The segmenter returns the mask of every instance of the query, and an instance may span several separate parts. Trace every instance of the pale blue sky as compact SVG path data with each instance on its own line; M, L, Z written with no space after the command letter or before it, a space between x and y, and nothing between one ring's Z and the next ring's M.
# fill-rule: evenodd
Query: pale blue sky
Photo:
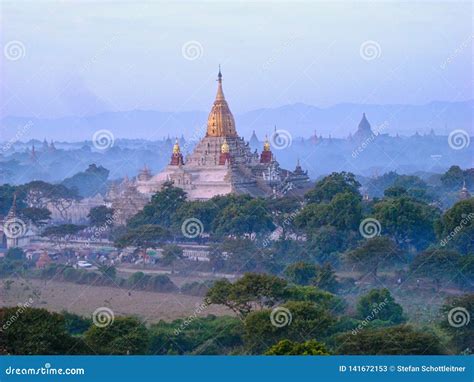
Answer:
M343 102L370 103L425 103L435 100L454 101L472 99L472 55L473 51L472 4L468 2L302 2L163 2L141 3L137 2L1 1L1 115L53 117L68 115L87 115L105 111L143 109L170 111L209 110L214 97L217 66L221 64L224 77L224 90L234 113L298 102L324 107ZM359 49L367 41L375 41L376 59L365 60ZM14 60L5 51L11 41L20 41L21 58ZM189 42L197 46L199 58L190 60L183 56L183 46Z

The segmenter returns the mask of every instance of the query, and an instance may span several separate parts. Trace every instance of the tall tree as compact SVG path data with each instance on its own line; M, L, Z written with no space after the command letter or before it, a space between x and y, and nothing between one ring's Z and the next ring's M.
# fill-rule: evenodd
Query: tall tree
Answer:
M288 283L284 280L274 276L263 274L248 273L234 283L230 283L227 279L216 281L209 290L206 296L212 304L219 304L224 305L241 316L245 316L256 307L261 309L265 307L270 307L282 300L285 295L285 288Z
M252 198L247 195L236 198L219 212L213 224L213 230L218 235L244 235L268 233L275 228L270 212L267 210L264 199L258 198Z
M470 198L470 199L459 201L443 214L441 218L435 224L437 236L442 246L446 246L448 248L453 248L464 254L474 254L474 198Z
M371 238L363 242L360 247L346 253L346 259L358 269L364 273L368 273L376 277L379 267L385 265L390 265L400 259L401 253L398 247L394 241L387 237L381 236Z
M27 207L20 210L19 213L20 217L24 220L30 222L38 227L46 225L51 218L51 212L46 208Z
M397 241L399 246L406 247L412 244L418 249L422 249L426 247L435 240L434 223L440 214L438 209L418 200L413 199L409 197L404 196L397 198L391 198L385 199L375 204L373 216L380 222L383 232L389 235Z
M311 203L330 202L334 196L339 193L349 193L360 197L359 191L360 183L355 179L355 175L349 172L341 172L339 173L335 172L317 182L313 190L309 191L304 197Z
M61 314L48 312L44 309L40 309L20 306L13 308L0 308L0 325L3 329L0 336L0 353L6 354L27 355L57 355L80 354L86 351L80 339L70 336L67 332L64 318Z
M327 309L323 308L312 302L294 301L290 301L272 310L266 309L250 313L245 319L245 323L244 327L245 331L244 337L246 350L253 354L260 354L270 347L285 339L292 341L306 341L314 339L319 340L324 339L330 332L330 328L335 324L336 320Z
M91 225L95 227L104 227L111 228L114 224L114 208L109 208L104 205L103 206L99 206L91 208L87 216L89 219Z
M317 267L313 264L300 262L289 265L285 270L285 275L289 281L297 284L304 285L309 285L313 279L315 279L317 272Z
M374 320L376 319L384 321L388 321L393 324L399 324L405 322L406 318L403 314L403 310L402 306L395 302L395 300L390 293L388 289L384 288L385 289L373 289L368 293L360 298L357 304L357 310L358 318L365 320Z
M180 188L174 187L169 181L163 185L162 190L153 195L150 203L146 205L143 209L128 221L128 227L135 228L145 225L159 225L164 227L171 228L176 218L176 213L179 209L186 201L186 193Z
M339 231L347 232L353 230L357 230L362 219L362 213L361 200L359 196L353 193L347 192L337 193L329 202L314 203L310 203L305 206L295 218L295 224L299 227L303 229L309 234L313 233L317 230L325 226L330 226L334 227Z
M134 354L132 355L146 354L149 343L149 334L144 324L139 321L135 318L127 317L117 317L111 324L103 327L92 325L84 335L85 342L95 353L107 355L121 355Z

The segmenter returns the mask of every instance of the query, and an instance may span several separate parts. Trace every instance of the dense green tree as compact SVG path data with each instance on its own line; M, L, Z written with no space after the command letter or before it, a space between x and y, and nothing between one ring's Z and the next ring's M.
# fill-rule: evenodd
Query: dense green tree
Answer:
M7 184L2 184L4 185L0 185L0 216L6 216L9 211L12 205L15 192L17 195L17 207L23 208L25 207L24 198L24 194L18 192L18 187Z
M256 308L270 307L281 301L285 295L285 287L288 285L286 281L277 277L265 274L248 273L234 283L230 282L226 279L216 281L209 290L206 296L210 303L224 305L236 313L241 316L245 316Z
M426 248L431 243L435 240L434 227L434 221L439 217L439 211L423 202L407 197L403 196L398 198L391 198L385 199L375 204L374 209L374 217L380 222L383 232L394 238L400 246L407 246L411 244L420 249Z
M302 343L294 342L285 339L280 341L268 349L265 354L268 355L330 355L324 344L318 342L314 340L309 340Z
M22 261L26 260L26 256L24 251L20 248L14 247L8 249L5 255L5 260L10 261Z
M360 196L349 192L337 193L329 202L325 202L318 204L314 203L310 203L305 206L295 218L295 224L299 227L303 229L309 234L324 226L333 226L339 231L357 230L362 217L362 210Z
M459 201L443 214L441 218L436 223L436 230L440 245L449 248L453 248L464 254L474 254L474 198L470 198L470 199Z
M379 269L382 266L392 265L401 259L401 253L395 242L387 237L381 236L377 236L366 240L357 248L346 253L345 259L362 272L372 274L375 278Z
M458 285L462 288L469 290L474 290L474 254L466 255L462 256L459 262L458 273L456 278Z
M20 218L26 222L30 222L38 227L46 225L51 218L51 212L46 208L27 207L19 211Z
M13 308L0 308L0 326L2 329L0 337L0 351L4 354L29 355L62 355L84 353L84 348L80 339L77 339L69 335L66 329L65 320L61 314L48 312L44 309L30 308L26 304Z
M303 262L299 262L290 265L284 270L285 275L289 281L297 284L304 285L309 285L314 278L316 277L317 273L317 267L313 264Z
M119 248L132 247L136 247L142 249L158 247L164 241L172 237L171 236L170 232L165 228L158 225L147 224L136 228L130 228L123 234L115 240L114 245Z
M106 355L146 354L149 344L149 334L145 326L141 322L134 318L128 317L115 317L114 321L108 325L99 327L95 325L91 326L84 334L85 343L96 353Z
M335 314L343 313L346 309L347 305L344 299L324 290L322 290L314 286L289 285L285 288L283 299L286 301L302 301L315 303L319 306L324 308Z
M207 317L191 316L185 319L179 319L172 322L159 321L161 322L151 325L150 330L151 338L150 353L158 355L175 354L228 354L243 346L243 324L241 320L235 317L225 316L217 317L209 314ZM207 314L203 310L202 315Z
M432 193L427 184L427 183L417 176L411 175L400 175L393 171L384 174L374 179L370 179L370 182L366 185L368 194L374 197L380 197L384 196L391 197L398 197L404 194L410 197L421 200L428 201L432 201Z
M52 184L42 181L33 181L19 187L19 194L20 198L25 200L25 202L29 207L38 208L47 208L51 205L56 209L64 220L67 220L67 211L75 201L79 200L80 197L75 189L70 189L61 184Z
M392 186L384 190L384 196L388 198L397 198L403 196L408 196L407 190L403 187L399 186Z
M442 175L440 179L444 187L448 190L454 191L458 191L462 186L465 180L468 187L472 187L474 184L474 173L468 170L464 171L457 165L452 165L445 174Z
M456 251L445 249L438 249L434 248L425 251L419 254L415 257L410 265L410 269L413 274L417 276L427 277L434 280L438 290L439 290L443 282L456 282L458 275L458 271L460 263L461 257Z
M474 348L474 293L471 293L460 296L452 297L448 299L441 309L442 317L440 324L444 331L448 333L451 338L451 342L458 352L463 352L467 351L472 355Z
M176 213L179 209L186 201L186 193L181 188L175 187L171 183L167 182L163 186L162 190L153 195L150 203L147 204L142 210L129 220L127 224L131 228L137 228L144 225L159 225L164 227L171 228L176 221Z
M323 290L333 293L337 292L339 288L339 284L337 280L335 272L332 267L329 263L326 263L321 266L317 266L317 272L316 277L312 280L312 284Z
M81 231L86 228L85 226L72 224L61 224L63 225L50 226L46 227L41 234L41 236L49 238L55 242L59 245L65 241L72 236L77 234Z
M402 306L395 302L395 300L391 295L388 289L384 288L385 289L373 289L367 294L360 298L357 304L357 314L359 319L373 321L371 320L377 320L388 321L393 324L399 324L404 322L407 320L404 316Z
M87 216L89 219L90 225L96 227L104 227L111 228L114 224L114 208L109 208L104 205L103 206L99 206L91 208L89 213Z
M182 223L188 219L198 219L202 224L203 228L203 232L210 232L213 225L214 220L219 212L219 207L212 199L205 201L188 201L182 204L176 212L175 218L175 222L174 227L175 231L182 235L181 229Z
M316 203L327 202L331 201L336 194L343 193L350 193L360 198L359 190L360 184L355 178L354 174L345 172L337 173L335 172L325 177L316 183L314 189L308 192L305 197L309 203Z
M360 236L359 232L352 231L346 232L342 235L339 229L332 226L322 226L322 227L308 233L308 238L306 245L307 250L311 257L322 264L328 262L330 262L334 264L338 262L338 253L342 252L359 240Z
M270 212L267 209L264 200L259 198L252 198L246 194L238 197L219 212L213 224L213 232L219 236L226 235L264 234L269 232L275 228Z
M89 329L92 324L92 320L78 315L76 314L65 311L61 311L61 315L64 317L66 330L72 335L78 335L82 334Z
M330 314L328 310L311 302L299 302L289 301L283 305L272 310L266 309L250 313L245 319L245 332L244 337L246 350L253 354L259 354L282 340L287 339L291 341L306 341L314 339L318 340L322 339L329 334L330 328L335 322L334 317Z
M337 350L337 354L350 355L439 355L443 353L440 343L436 335L426 331L418 331L408 325L395 326L395 327L371 329L366 329L355 335L350 332L336 336Z

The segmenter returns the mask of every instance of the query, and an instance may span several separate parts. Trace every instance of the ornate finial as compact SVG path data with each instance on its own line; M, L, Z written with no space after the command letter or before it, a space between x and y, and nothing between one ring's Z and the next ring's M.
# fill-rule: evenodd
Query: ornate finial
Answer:
M221 65L219 64L218 80L219 82L222 81Z
M270 144L268 140L268 136L266 134L265 139L264 146L263 150L266 151L270 151Z
M224 141L221 147L221 153L225 154L228 153L229 153L230 149L228 144L225 138Z
M175 143L173 147L173 154L178 154L180 153L180 149L178 141L178 138L176 138Z

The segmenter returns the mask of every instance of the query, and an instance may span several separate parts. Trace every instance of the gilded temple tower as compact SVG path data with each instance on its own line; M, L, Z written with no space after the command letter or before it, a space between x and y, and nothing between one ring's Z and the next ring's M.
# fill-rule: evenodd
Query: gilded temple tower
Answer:
M222 87L222 75L219 67L218 80L218 87L216 97L210 113L208 119L206 137L237 137L237 135L234 118L225 99Z

